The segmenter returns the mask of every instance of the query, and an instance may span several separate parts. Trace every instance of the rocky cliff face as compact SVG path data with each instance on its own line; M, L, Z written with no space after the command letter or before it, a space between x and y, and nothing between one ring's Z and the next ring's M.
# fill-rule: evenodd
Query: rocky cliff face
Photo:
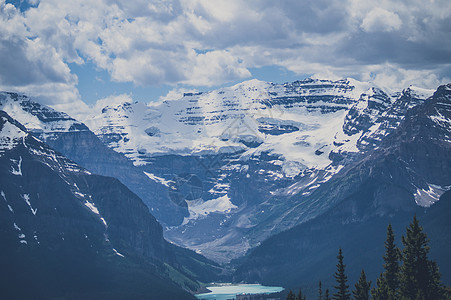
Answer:
M307 204L302 203L292 212L300 217L307 206L310 212L317 211L317 216L311 219L299 218L301 224L286 232L278 234L264 242L252 251L240 265L236 274L236 280L267 282L296 286L301 282L310 282L313 288L319 280L328 280L327 286L333 286L331 275L335 264L337 249L343 247L349 270L359 270L363 267L372 279L380 272L381 261L375 261L373 257L380 257L383 253L383 244L386 226L391 222L399 239L415 212L421 218L432 242L434 256L438 259L445 280L450 280L449 261L446 257L449 252L450 213L449 209L449 191L451 180L451 128L450 124L451 100L451 85L446 85L438 88L432 97L408 111L398 127L389 135L382 140L379 147L369 152L365 158L347 166L336 176L316 190L307 200ZM356 281L359 273L349 274L351 282Z
M423 175L426 181L432 184L443 186L449 185L451 180L449 172L450 163L451 121L451 85L440 86L431 98L422 105L414 107L406 115L405 120L398 130L398 134L387 138L384 144L394 155L399 157L410 164L415 172ZM420 188L426 188L424 185Z

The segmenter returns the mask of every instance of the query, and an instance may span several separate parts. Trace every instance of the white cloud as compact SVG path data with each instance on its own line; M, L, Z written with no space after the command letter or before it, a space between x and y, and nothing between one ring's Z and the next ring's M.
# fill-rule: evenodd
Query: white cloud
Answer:
M160 97L158 102L168 101L177 100L183 97L185 93L197 93L198 91L197 89L177 88L171 90L165 95Z
M113 82L133 82L136 86L186 85L199 86L218 85L252 76L249 69L265 66L280 66L299 74L315 74L319 76L351 76L384 80L396 69L400 70L395 77L398 82L407 82L414 77L426 84L442 83L450 77L451 55L451 7L446 0L424 1L416 0L402 1L382 0L377 2L366 0L319 0L315 1L299 0L274 1L262 0L247 1L229 0L156 0L151 2L143 0L83 0L75 1L43 0L37 5L20 14L10 3L0 0L0 41L2 56L11 58L0 61L0 88L38 90L42 83L40 94L51 94L50 83L57 84L62 95L61 99L80 99L76 88L77 78L69 69L68 64L92 62L96 67L109 73Z
M47 105L58 111L62 111L66 113L76 120L81 120L92 113L92 111L88 105L86 103L79 99L73 99L72 101L60 103L48 104L47 102ZM34 99L37 100L42 103L45 103L45 99L41 99L38 97ZM53 97L57 98L61 96L61 93L57 94L56 92L53 96Z
M368 12L361 24L361 28L367 32L377 32L379 31L388 32L400 29L402 22L398 15L396 13L388 11L384 9L380 8L375 8Z
M360 79L371 82L380 87L388 90L399 91L411 85L422 87L430 87L435 88L441 84L451 82L451 78L447 77L439 78L434 70L409 70L388 63L384 64L367 66Z
M75 86L77 83L77 77L71 73L69 68L55 48L42 42L41 38L30 32L27 26L27 19L15 7L10 4L6 4L5 1L0 1L0 43L0 89L10 91L22 92L39 99L45 104L49 104L71 102L79 100L79 95Z
M218 85L222 83L248 77L251 75L248 69L241 63L240 63L238 58L233 56L227 51L213 51L202 54L197 54L193 51L190 56L191 60L191 63L185 67L185 79L183 83L196 86L196 85L205 86Z
M104 108L107 106L116 106L125 103L132 103L134 102L130 94L121 94L119 95L112 95L108 97L100 99L95 103L93 107L94 111L99 112Z

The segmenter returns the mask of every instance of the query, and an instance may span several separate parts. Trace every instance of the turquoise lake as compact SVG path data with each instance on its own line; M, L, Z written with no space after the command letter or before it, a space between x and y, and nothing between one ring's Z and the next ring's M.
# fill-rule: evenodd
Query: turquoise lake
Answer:
M235 299L235 295L243 293L248 294L267 294L279 292L283 290L283 287L265 286L258 284L223 284L216 286L207 286L207 289L212 292L194 295L199 299L212 300L220 300Z

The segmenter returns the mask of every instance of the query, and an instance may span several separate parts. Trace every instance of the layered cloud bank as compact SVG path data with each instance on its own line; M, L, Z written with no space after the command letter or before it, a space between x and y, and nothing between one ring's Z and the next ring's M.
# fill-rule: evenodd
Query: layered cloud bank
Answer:
M50 0L22 2L0 0L0 89L21 91L39 97L47 104L63 104L81 100L77 87L78 77L70 65L92 64L97 70L107 72L112 83L130 82L137 86L213 86L252 77L252 69L268 66L279 66L300 75L332 78L345 76L373 82L381 86L398 88L413 84L431 89L451 78L451 7L447 1L384 1L380 2L351 0L343 1L330 0L308 1L213 1L201 0L179 1L124 1L104 0L94 1L82 0L73 2Z

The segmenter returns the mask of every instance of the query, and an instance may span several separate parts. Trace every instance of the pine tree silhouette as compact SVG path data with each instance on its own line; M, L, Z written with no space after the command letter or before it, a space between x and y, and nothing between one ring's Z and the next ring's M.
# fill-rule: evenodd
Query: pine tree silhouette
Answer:
M286 298L286 300L296 300L296 295L291 291L293 290L290 290Z
M318 286L318 300L322 300L322 284L320 279Z
M337 257L338 259L337 270L334 275L334 277L336 280L338 285L333 287L336 289L336 293L334 293L332 299L337 300L349 300L350 298L349 285L347 285L347 277L345 273L345 265L343 262L343 257L342 250L340 247L339 252L339 253Z
M354 296L355 300L369 300L370 298L370 291L371 281L367 281L366 275L363 269L362 268L361 275L359 279L359 280L355 285L355 290L352 292Z
M326 289L325 291L324 300L331 300L329 294L329 289Z
M429 241L427 237L415 216L414 215L413 222L406 228L406 236L402 236L402 242L404 246L402 253L402 263L400 276L399 296L408 299L443 299L444 288L441 283L437 263L428 259L428 253L430 249L428 245Z
M296 300L306 300L305 296L302 294L302 291L300 287L299 291L298 296L297 294Z
M384 271L379 277L376 282L376 287L371 291L372 295L375 300L386 300L395 299L399 285L399 274L400 266L399 268L400 250L396 246L394 242L395 238L393 230L390 223L387 228L387 236L386 240L384 244L386 249L385 254L383 257L384 261L383 268L384 266Z

